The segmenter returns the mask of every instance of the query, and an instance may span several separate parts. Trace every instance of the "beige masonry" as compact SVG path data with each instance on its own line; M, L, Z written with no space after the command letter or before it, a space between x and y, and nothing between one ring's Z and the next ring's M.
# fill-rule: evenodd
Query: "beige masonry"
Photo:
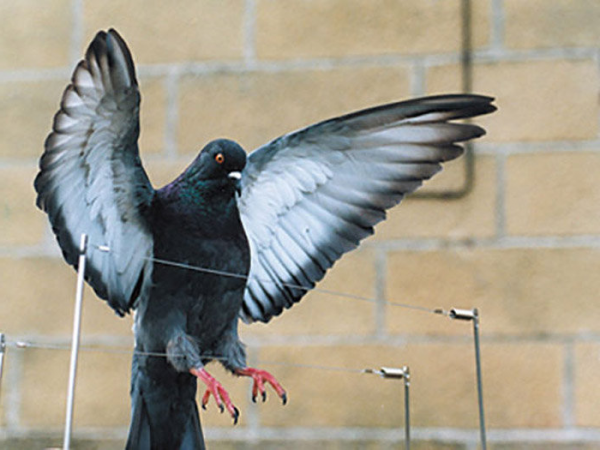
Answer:
M266 404L251 404L248 381L230 377L215 364L210 369L223 381L243 414L235 429L212 403L202 417L212 449L397 449L402 445L402 385L360 373L363 368L410 364L412 375L412 414L416 449L472 450L478 441L471 324L390 304L401 303L429 308L478 307L481 313L485 403L492 449L588 449L600 447L600 391L597 384L600 367L600 170L598 45L600 12L599 2L582 0L473 0L474 91L497 97L498 113L475 121L488 129L488 135L475 143L475 184L467 197L451 201L407 199L360 249L338 263L318 288L366 298L360 301L318 290L269 325L241 326L251 361L275 373L288 390L290 402L283 408L272 394ZM73 67L96 30L115 26L132 47L142 90L142 158L154 184L161 187L181 171L208 140L220 137L236 138L248 151L283 133L352 110L419 95L459 91L461 85L459 59L461 18L460 0L184 0L173 4L156 0L23 0L0 2L0 330L10 339L44 343L61 349L8 348L0 398L0 448L23 449L59 446L64 408L75 274L62 261L43 214L34 207L33 181L44 141ZM78 449L122 449L127 425L132 318L120 319L86 288L75 428ZM460 187L465 174L460 160L426 186L429 191Z

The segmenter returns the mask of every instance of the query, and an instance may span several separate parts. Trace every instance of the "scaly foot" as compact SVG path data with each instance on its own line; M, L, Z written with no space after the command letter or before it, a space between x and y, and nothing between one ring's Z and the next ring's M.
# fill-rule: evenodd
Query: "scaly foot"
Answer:
M201 404L202 408L205 409L211 395L214 397L216 402L222 413L225 407L232 417L235 425L238 421L240 413L238 409L233 404L227 392L221 384L203 368L198 369L193 367L189 372L201 380L206 384L207 388L203 396Z
M265 382L271 385L275 390L281 399L284 405L287 403L287 394L283 388L273 375L266 371L248 367L241 369L237 369L235 374L242 376L248 376L253 379L252 398L253 402L256 402L257 396L260 392L263 402L267 399L266 398Z

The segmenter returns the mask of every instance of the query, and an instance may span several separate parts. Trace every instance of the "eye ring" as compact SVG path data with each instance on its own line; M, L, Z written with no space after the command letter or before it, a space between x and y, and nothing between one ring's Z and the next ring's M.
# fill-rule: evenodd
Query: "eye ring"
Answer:
M219 153L215 155L215 160L218 164L222 164L225 160L225 158L223 154L221 153Z

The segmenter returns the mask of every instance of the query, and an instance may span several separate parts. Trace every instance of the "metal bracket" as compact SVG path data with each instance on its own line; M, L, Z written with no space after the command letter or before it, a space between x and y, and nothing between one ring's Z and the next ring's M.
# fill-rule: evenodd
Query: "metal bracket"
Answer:
M400 379L404 380L404 388L405 396L404 394L405 412L405 446L406 450L410 450L410 399L409 395L410 379L410 373L408 365L401 368L381 367L379 370L375 369L365 369L363 373L375 374L388 379Z
M403 366L402 368L398 368L382 367L379 370L375 369L365 369L364 372L367 373L379 375L383 378L400 379L409 379L410 377L409 370L407 366Z
M453 319L460 320L474 320L478 317L478 313L477 309L468 310L455 308L452 308L449 312L449 317Z

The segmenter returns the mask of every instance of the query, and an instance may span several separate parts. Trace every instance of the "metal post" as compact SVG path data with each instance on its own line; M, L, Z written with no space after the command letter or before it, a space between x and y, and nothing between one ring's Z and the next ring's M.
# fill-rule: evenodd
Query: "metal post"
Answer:
M87 242L87 235L82 233L80 243L80 253L78 263L78 271L75 304L71 352L69 378L67 404L63 445L63 450L69 450L71 438L73 418L75 387L81 327L82 306L84 282L86 260Z
M408 366L404 366L401 368L396 368L382 367L378 370L374 369L365 369L364 372L380 375L382 378L397 379L402 379L404 382L404 386L405 426L405 449L410 450L410 443L411 439L410 432L410 399L409 395L410 381L410 372Z
M480 426L480 435L482 446L482 450L486 450L486 433L484 409L483 398L482 373L481 362L479 332L479 318L478 309L473 310L474 315L473 322L473 326L476 363L476 370L479 408Z
M4 360L6 348L5 336L4 333L0 333L0 387L1 389L1 385L3 373Z
M482 378L481 359L479 331L479 315L477 309L470 310L452 309L449 314L449 317L453 319L464 320L469 320L473 321L474 344L475 350L476 373L478 398L480 434L481 444L482 450L487 450L486 430L484 410Z
M405 399L405 446L406 450L410 450L410 442L411 438L410 435L410 402L409 397L410 377L409 368L406 366L403 367L404 373L404 377Z

